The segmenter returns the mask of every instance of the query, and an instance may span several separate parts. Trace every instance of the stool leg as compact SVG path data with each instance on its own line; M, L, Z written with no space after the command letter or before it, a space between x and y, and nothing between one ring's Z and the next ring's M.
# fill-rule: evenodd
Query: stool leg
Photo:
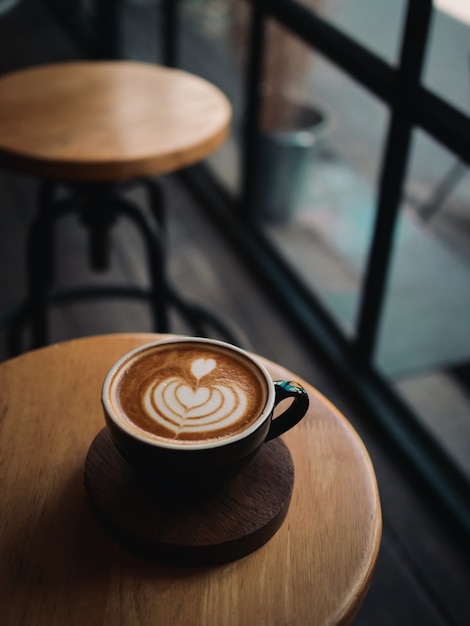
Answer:
M186 302L167 282L166 287L166 296L167 302L172 304L191 327L197 336L210 336L208 333L208 327L217 331L228 341L237 345L241 345L240 339L238 338L236 333L231 330L228 325L214 315L202 308L194 304ZM166 223L165 206L162 187L156 182L150 179L142 179L140 182L147 192L148 202L154 217L160 228L160 236L161 244L165 249L165 227Z
M82 224L88 229L90 262L92 268L96 271L103 271L109 268L110 248L110 230L117 217L115 207L116 202L115 195L115 186L110 183L95 183L93 184L83 184L75 190L79 204Z
M123 198L115 198L115 209L117 214L125 215L137 226L144 238L146 249L148 265L151 283L150 305L152 309L155 331L165 333L169 332L169 325L167 308L168 303L167 286L165 272L165 256L164 243L161 229L158 230L154 228L152 223L143 212L138 209L133 203Z
M165 273L165 253L162 239L157 237L154 233L149 232L147 235L147 244L152 286L151 303L153 314L155 332L169 333L168 306L167 288Z
M46 210L39 214L34 222L30 231L28 246L28 269L29 315L31 320L32 336L32 347L36 348L46 344L48 339L47 324L47 291L52 277L51 273L53 265L53 252L49 244L53 240L52 231L53 224Z
M11 326L8 337L8 353L11 357L21 353L21 336L26 321L30 320L32 329L32 341L33 347L38 347L47 343L47 323L46 319L47 301L47 291L52 283L54 276L54 250L55 242L52 213L55 200L56 184L52 182L47 181L40 184L38 195L38 213L30 230L27 246L27 267L28 293L25 305L21 308Z
M57 184L50 181L46 181L41 184L39 191L39 213L49 217L45 222L45 226L43 236L43 258L45 279L48 287L50 287L54 279L55 271L54 257L55 245L55 236L53 215L56 202L56 198Z
M161 186L158 182L151 179L142 179L138 181L143 187L147 194L148 203L151 211L158 225L161 232L161 236L164 236L166 225L165 199L163 190Z
M164 220L163 195L158 185L147 179L132 181L132 186L142 184L147 194L147 198L154 221L149 220L145 214L130 200L117 193L120 187L112 184L95 184L80 187L85 194L81 201L81 220L89 228L92 265L95 269L105 269L108 264L109 230L117 218L122 215L131 220L140 231L145 241L149 272L151 281L150 304L152 312L155 331L165 333L169 331L167 304L165 270L164 230L163 226Z
M13 319L9 326L6 339L6 347L8 358L14 357L20 354L22 350L21 345L21 335L27 319L28 312L27 303L26 303L19 306L16 311L13 312Z
M158 252L149 252L150 266L153 289L152 302L154 318L154 331L169 332L169 323L167 310L170 302L167 282L166 279L166 223L165 200L163 190L159 183L150 179L142 179L140 182L147 194L147 199L150 209L159 229L158 236ZM148 239L148 245L153 248L155 235L153 233L152 240ZM165 330L161 330L162 326L162 320Z

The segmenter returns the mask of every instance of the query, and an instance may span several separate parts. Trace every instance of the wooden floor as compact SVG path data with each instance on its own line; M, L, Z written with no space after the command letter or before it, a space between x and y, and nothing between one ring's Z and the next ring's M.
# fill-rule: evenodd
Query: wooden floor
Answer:
M470 623L468 595L470 588L469 554L437 516L422 487L406 472L402 463L390 453L386 441L381 439L318 357L282 316L249 271L191 198L175 175L162 180L168 201L169 271L171 280L186 297L217 312L235 329L243 345L266 357L281 363L313 384L335 404L355 426L369 450L377 473L384 515L383 541L375 574L369 594L355 623L365 625L466 625ZM26 292L24 254L28 229L34 214L37 181L0 170L0 306L2 310L19 302ZM0 18L0 72L37 63L76 57L77 51L37 1L25 0L18 7ZM86 232L75 220L66 218L58 230L58 253L60 261L56 284L66 285L105 281L146 283L145 262L137 234L125 221L116 224L111 269L103 276L90 274L87 263ZM52 341L100 333L153 330L146 305L113 301L70 305L54 308L51 318ZM188 332L188 328L176 314L172 314L173 331ZM5 359L4 332L0 332L0 357Z

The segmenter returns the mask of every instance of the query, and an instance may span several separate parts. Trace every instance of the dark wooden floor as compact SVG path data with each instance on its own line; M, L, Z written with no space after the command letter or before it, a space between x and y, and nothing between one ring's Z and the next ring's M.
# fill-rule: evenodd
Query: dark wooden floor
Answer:
M372 586L356 622L360 624L409 626L451 624L466 625L470 623L468 596L470 588L470 562L463 546L439 518L423 490L366 420L346 392L268 298L247 267L234 253L187 192L176 176L169 176L163 182L168 202L170 278L185 296L216 311L238 332L243 345L284 365L313 384L335 404L355 426L369 449L377 474L384 515L383 541ZM26 289L24 254L28 228L34 213L37 181L0 170L0 307L4 309L20 301ZM79 54L63 32L36 0L24 0L18 7L0 18L0 72L28 65L75 57ZM103 276L91 275L87 265L86 234L80 224L68 217L58 229L58 253L60 261L57 278L59 285L106 281L146 283L144 256L136 232L123 221L116 225L111 269ZM110 332L152 330L150 317L145 305L113 301L102 303L84 303L59 307L51 314L52 340ZM172 315L173 331L187 332L184 322L176 315ZM5 358L4 332L0 332L0 358Z

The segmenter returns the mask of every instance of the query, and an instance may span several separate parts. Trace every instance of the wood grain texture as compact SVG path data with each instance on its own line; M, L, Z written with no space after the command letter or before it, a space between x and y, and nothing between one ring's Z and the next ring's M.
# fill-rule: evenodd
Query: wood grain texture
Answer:
M0 80L0 163L23 173L60 179L97 181L126 179L169 172L197 162L216 150L226 138L231 118L231 105L222 92L208 81L183 71L139 62L127 61L91 62L66 62L30 68L5 75Z
M133 555L118 545L102 530L89 507L83 481L85 459L92 440L104 425L99 395L104 377L111 365L128 350L155 339L156 335L111 335L70 341L34 351L0 365L0 467L2 502L1 512L0 597L3 624L168 624L242 625L255 624L291 625L348 623L358 610L369 585L379 549L381 530L381 512L375 476L368 454L354 429L324 397L302 380L310 394L310 410L301 423L282 437L291 452L295 468L295 482L288 515L282 527L266 545L239 561L217 567L188 569L158 566ZM297 378L294 374L269 361L264 361L274 378Z

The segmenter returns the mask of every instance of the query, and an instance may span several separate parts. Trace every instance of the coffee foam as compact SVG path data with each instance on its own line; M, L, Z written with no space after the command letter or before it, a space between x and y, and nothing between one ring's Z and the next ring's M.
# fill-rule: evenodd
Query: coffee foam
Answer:
M183 444L197 444L227 438L245 430L262 414L268 400L268 386L258 366L241 353L224 349L221 345L187 341L183 343L157 344L130 358L116 374L112 386L112 403L121 420L133 431L153 440Z

